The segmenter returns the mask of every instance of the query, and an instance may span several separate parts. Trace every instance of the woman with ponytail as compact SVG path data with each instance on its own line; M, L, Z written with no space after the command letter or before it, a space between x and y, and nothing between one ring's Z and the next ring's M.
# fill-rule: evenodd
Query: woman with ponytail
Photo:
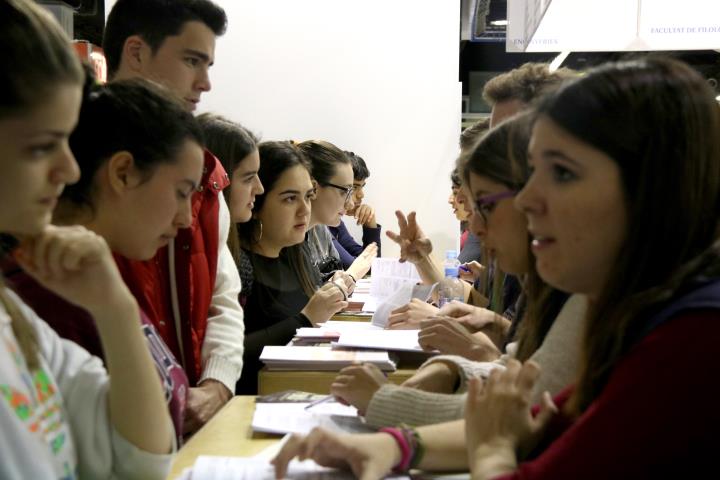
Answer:
M106 241L114 254L133 260L148 260L179 231L191 224L190 194L199 180L202 167L202 135L197 121L161 88L142 80L112 82L104 86L94 86L83 101L77 126L70 138L70 147L80 167L80 180L64 189L53 215L54 225L81 225L99 235ZM92 317L46 288L21 269L6 269L6 276L10 285L60 336L76 343L95 356L105 360L101 339ZM180 443L183 435L200 427L184 421L188 382L187 376L171 351L149 319L147 306L142 307L143 329L164 387L177 438ZM126 282L136 289L149 287L130 283L138 280L131 276ZM169 313L158 314L167 318Z
M66 36L48 13L29 0L7 0L0 3L0 58L6 67L0 75L0 231L16 245L11 254L21 267L41 285L65 300L86 310L95 321L106 358L107 370L99 360L73 342L62 340L37 314L5 286L0 287L0 443L3 459L0 463L0 478L166 478L175 445L173 427L141 325L138 305L121 278L105 239L80 226L55 227L49 224L52 212L64 187L79 180L79 170L67 141L77 122L82 96L83 72Z

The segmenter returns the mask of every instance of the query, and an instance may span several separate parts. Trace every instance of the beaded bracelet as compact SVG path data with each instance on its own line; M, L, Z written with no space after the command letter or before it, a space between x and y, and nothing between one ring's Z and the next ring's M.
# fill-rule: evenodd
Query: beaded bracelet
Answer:
M416 429L408 428L404 429L411 435L414 442L414 452L410 463L409 468L417 468L420 463L425 452L425 448Z

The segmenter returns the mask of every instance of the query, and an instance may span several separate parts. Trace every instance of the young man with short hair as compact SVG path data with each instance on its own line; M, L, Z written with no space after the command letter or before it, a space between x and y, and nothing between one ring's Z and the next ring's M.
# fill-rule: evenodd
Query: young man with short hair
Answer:
M483 89L483 98L492 108L490 120L490 127L492 128L504 120L525 109L543 94L558 87L565 80L574 78L578 75L574 70L563 68L551 71L548 63L526 63L521 66L510 71L496 76L486 83Z
M172 351L182 363L192 386L188 394L184 431L189 434L198 429L231 398L242 369L244 327L242 310L239 305L240 278L226 243L230 224L228 208L220 192L229 184L228 176L216 158L206 150L202 182L192 198L193 224L191 228L180 230L174 240L150 261L141 262L118 258L119 267L127 283ZM103 41L110 81L137 78L150 79L168 88L190 111L194 111L203 94L211 89L208 69L213 65L216 38L225 32L227 20L224 10L208 0L118 0L109 15Z

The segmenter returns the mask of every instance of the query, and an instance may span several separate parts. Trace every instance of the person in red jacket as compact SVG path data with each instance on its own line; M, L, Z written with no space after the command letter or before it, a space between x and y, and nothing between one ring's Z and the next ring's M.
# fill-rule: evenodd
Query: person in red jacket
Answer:
M473 380L469 393L465 421L412 429L391 429L367 436L337 436L321 430L289 440L275 461L279 479L284 474L288 460L298 454L328 465L350 468L364 480L380 478L391 469L404 470L411 466L429 470L470 468L474 479L576 479L705 477L716 468L714 455L720 423L717 348L720 331L720 243L717 239L720 197L720 111L711 88L696 71L676 60L651 58L600 67L551 94L539 105L529 149L533 173L515 203L526 213L538 272L546 282L563 291L585 294L590 302L578 380L552 400L547 394L539 407L531 408L528 399L540 369L535 364L511 362L505 372L491 375L485 385Z
M243 312L238 302L240 278L227 245L230 220L226 204L220 192L231 183L221 164L210 152L205 151L203 179L192 197L192 226L179 231L177 237L150 261L141 262L118 258L118 265L126 281L164 340L183 365L191 384L186 412L185 428L188 434L198 429L231 398L242 369L244 326ZM224 10L208 0L118 0L109 14L103 41L110 81L137 78L150 79L166 87L184 103L188 111L194 111L203 94L211 89L209 69L213 63L216 38L225 32L227 20Z

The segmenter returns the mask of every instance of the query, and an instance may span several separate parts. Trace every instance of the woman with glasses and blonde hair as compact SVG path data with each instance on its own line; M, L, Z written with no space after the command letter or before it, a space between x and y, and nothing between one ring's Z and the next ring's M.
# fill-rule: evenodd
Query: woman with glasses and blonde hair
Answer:
M304 247L310 259L324 278L343 282L351 293L355 282L369 271L372 260L377 254L377 245L371 244L359 255L347 270L343 269L339 254L333 244L331 234L327 227L339 225L344 214L354 208L353 192L354 178L351 160L342 150L328 142L317 140L310 140L298 144L298 148L304 153L311 165L312 175L316 188L316 195L313 203L308 235Z
M351 196L354 206L346 211L346 215L352 218L362 230L362 244L360 244L351 236L343 220L336 226L328 226L335 247L339 253L343 268L348 269L360 254L373 243L377 246L377 255L380 256L381 240L381 225L377 223L375 209L363 202L366 183L370 175L369 170L363 158L351 151L345 151L346 156L350 159L353 171L353 191Z
M544 374L534 395L537 399L543 391L557 392L572 380L579 355L580 322L584 301L576 297L566 303L567 295L546 287L534 271L525 216L513 206L513 198L528 176L526 153L529 136L529 115L523 115L509 120L493 129L460 162L459 172L469 191L473 192L472 201L477 214L471 220L471 229L494 251L499 267L523 279L524 291L515 321L506 318L478 308L477 318L488 318L486 324L472 324L470 315L460 320L440 316L427 320L419 335L420 343L430 349L436 349L456 355L438 355L427 362L401 386L389 384L380 371L368 365L349 367L340 372L331 388L333 394L356 407L371 426L380 427L400 424L421 425L462 418L468 381L477 376L486 377L491 370L504 367L509 358L532 359L542 365ZM474 337L470 332L479 331Z

